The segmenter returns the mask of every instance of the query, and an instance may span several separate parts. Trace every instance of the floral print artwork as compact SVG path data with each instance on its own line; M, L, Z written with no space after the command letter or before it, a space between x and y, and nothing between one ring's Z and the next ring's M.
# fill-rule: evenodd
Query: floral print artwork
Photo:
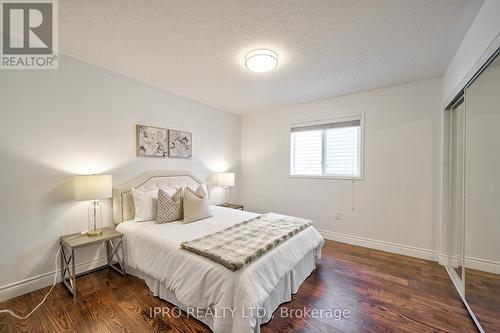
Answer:
M188 132L185 132L173 130L169 130L169 157L173 157L190 158L192 157L192 134Z
M167 157L167 129L153 127L142 125L137 125L137 155L140 156L163 157Z

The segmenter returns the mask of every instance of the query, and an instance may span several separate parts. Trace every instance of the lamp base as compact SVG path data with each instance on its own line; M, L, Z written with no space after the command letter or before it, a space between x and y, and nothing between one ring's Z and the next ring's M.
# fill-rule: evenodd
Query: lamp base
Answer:
M87 233L88 236L93 237L101 235L103 233L102 229L96 229L92 230L89 230Z
M102 228L102 208L98 200L92 200L89 207L88 212L88 230L87 235L91 237L98 236L103 233Z
M229 206L229 200L228 196L229 192L229 187L227 186L225 186L224 191L224 206L227 207Z

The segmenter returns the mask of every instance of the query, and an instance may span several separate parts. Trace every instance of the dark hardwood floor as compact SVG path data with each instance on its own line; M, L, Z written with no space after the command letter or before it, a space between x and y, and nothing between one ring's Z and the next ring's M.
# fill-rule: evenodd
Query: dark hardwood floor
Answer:
M500 275L480 271L466 268L465 283L466 297L470 306L484 329L488 333L500 333Z
M275 317L267 324L261 327L262 333L281 332L438 332L477 332L475 327L446 273L445 269L437 263L354 246L336 242L327 241L323 250L323 257L316 270L304 283L291 302L282 305L275 313ZM208 328L198 321L183 314L179 317L170 315L150 317L150 307L173 307L168 303L152 296L144 283L133 276L123 277L111 270L107 269L82 276L77 280L79 297L74 301L59 283L44 305L29 320L17 320L5 314L0 314L0 332L173 332L209 332ZM24 314L40 301L47 289L47 288L0 303L0 308L11 308ZM308 317L280 318L282 311L300 310L309 309L341 310L349 309L350 317L339 320L328 316L318 316L310 313Z

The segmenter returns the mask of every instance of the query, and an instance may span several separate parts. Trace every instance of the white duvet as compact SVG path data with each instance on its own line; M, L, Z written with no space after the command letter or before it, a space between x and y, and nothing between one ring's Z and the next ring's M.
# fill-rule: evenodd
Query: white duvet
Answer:
M125 258L127 266L146 274L161 282L165 287L174 293L178 301L189 307L202 308L209 308L215 313L223 313L224 309L236 309L234 316L214 319L214 331L218 333L231 332L237 333L252 332L256 324L255 316L241 315L243 310L247 314L261 306L281 279L299 263L309 252L322 246L324 240L315 228L309 227L245 267L235 272L229 270L223 266L208 259L179 248L181 242L198 238L224 229L230 226L257 216L260 214L213 206L213 217L188 224L177 222L163 224L129 221L121 223L116 228L125 235Z

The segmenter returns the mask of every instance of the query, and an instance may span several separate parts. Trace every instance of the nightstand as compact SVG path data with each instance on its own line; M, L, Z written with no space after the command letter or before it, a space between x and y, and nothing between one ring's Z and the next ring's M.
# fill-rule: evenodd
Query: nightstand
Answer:
M244 210L244 206L239 204L234 204L230 203L228 204L221 204L217 205L217 206L229 208L234 209L240 210Z
M98 236L94 236L82 235L78 233L62 236L60 237L61 253L61 273L62 281L71 293L75 299L76 297L76 278L81 275L107 267L111 268L123 275L126 275L122 243L123 234L110 228L103 228L103 233ZM106 264L90 271L81 273L77 275L75 269L75 250L84 247L100 244L106 243L107 262ZM115 258L119 267L118 267L112 263L113 258ZM121 256L118 256L118 251L121 251Z

